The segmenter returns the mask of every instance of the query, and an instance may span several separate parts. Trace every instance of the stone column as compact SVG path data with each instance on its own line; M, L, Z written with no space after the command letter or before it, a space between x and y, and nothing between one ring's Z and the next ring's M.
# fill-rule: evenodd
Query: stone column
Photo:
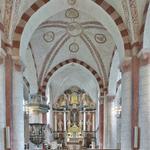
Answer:
M58 113L54 112L54 131L58 132L57 131L57 114Z
M105 107L105 101L106 103L105 98L105 96L101 96L99 106L99 148L101 149L105 148L105 131L106 129L105 126L106 128L105 124L106 122L104 114L106 115L108 114L105 114L104 110L105 111L104 105Z
M5 148L4 142L5 144L4 137L4 129L6 126L6 121L5 106L6 106L5 101L5 69L4 60L4 56L1 52L1 49L0 51L0 150L5 150L4 146Z
M7 54L5 58L5 96L6 112L5 110L6 114L6 121L7 137L6 135L7 139L6 150L10 150L8 149L12 148L12 144L13 144L12 140L13 136L13 131L12 124L13 126L12 112L13 108L12 103L12 76L13 66L13 62L11 56L12 55Z
M24 121L23 100L23 80L22 71L23 67L21 63L19 64L15 64L14 62L13 67L13 75L12 73L13 81L13 86L12 109L12 117L13 123L12 127L13 131L12 146L12 150L23 150L24 148Z
M150 47L149 50L142 50L139 55L140 59L140 72L139 79L140 77L139 86L139 119L140 137L140 150L146 150L150 149Z
M86 109L84 108L83 121L83 131L86 131Z
M132 109L131 111L132 103L132 97L131 92L132 94L132 90L131 69L131 58L126 58L123 63L122 63L120 67L121 67L122 75L122 104L121 127L121 150L131 150L131 131L132 133L131 126L131 121Z
M93 112L92 115L92 130L95 131L95 112Z
M64 131L66 131L66 122L67 124L66 115L66 108L64 108Z
M112 114L112 109L113 101L115 97L114 95L110 95L106 96L104 104L105 109L103 110L105 111L104 114L104 127L105 125L104 130L104 148L107 149L115 148L114 145L115 137L114 132L115 134L116 128L115 130L116 124L115 119L116 119L113 113Z

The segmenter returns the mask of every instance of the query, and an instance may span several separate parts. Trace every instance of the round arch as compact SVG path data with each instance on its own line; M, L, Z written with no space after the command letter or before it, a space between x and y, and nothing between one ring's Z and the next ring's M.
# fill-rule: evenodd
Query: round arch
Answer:
M104 86L104 82L96 71L90 66L84 62L80 60L73 58L74 59L69 59L62 62L61 62L51 69L44 78L42 83L39 89L39 92L43 94L41 95L45 95L46 91L47 84L50 78L54 73L55 72L59 69L65 65L72 63L75 63L80 65L84 67L92 73L92 74L95 78L99 86L100 91L100 95L103 96L104 96L105 91L107 91L107 89L105 85Z

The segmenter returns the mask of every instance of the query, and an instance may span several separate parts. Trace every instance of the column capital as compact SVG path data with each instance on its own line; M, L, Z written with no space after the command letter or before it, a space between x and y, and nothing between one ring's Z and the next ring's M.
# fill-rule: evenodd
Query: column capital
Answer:
M115 99L115 95L107 95L107 99L110 103L111 102Z
M132 57L125 57L123 61L121 62L119 67L121 72L123 73L128 72L130 72L132 67Z
M24 72L25 68L25 66L21 60L14 60L13 58L14 66L15 70L19 72Z
M100 96L99 102L100 106L102 104L104 104L104 102L105 96Z
M150 64L150 47L149 49L147 48L143 49L138 53L138 56L140 60L140 66L145 66L149 64Z

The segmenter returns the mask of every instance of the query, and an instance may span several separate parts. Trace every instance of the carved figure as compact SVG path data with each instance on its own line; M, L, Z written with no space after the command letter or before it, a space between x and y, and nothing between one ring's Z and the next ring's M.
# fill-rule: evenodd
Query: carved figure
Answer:
M60 119L59 118L58 125L58 130L61 131L63 130L63 121Z
M87 123L87 131L90 131L91 130L91 126L92 124L90 118L88 119L86 125Z

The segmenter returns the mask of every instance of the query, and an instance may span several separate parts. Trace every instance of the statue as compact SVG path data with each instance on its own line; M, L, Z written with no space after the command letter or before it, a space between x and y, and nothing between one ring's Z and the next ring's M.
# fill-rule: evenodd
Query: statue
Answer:
M59 99L60 106L65 106L66 104L66 100L64 99L64 95L61 95Z
M63 121L60 119L59 118L58 125L58 129L59 131L63 131Z
M67 127L70 128L71 126L71 121L69 119L67 122Z
M79 122L79 126L82 130L83 123L83 120L80 120Z
M86 94L85 92L82 96L83 106L88 106L88 99Z
M90 131L91 130L91 126L92 124L89 118L87 121L87 131Z

